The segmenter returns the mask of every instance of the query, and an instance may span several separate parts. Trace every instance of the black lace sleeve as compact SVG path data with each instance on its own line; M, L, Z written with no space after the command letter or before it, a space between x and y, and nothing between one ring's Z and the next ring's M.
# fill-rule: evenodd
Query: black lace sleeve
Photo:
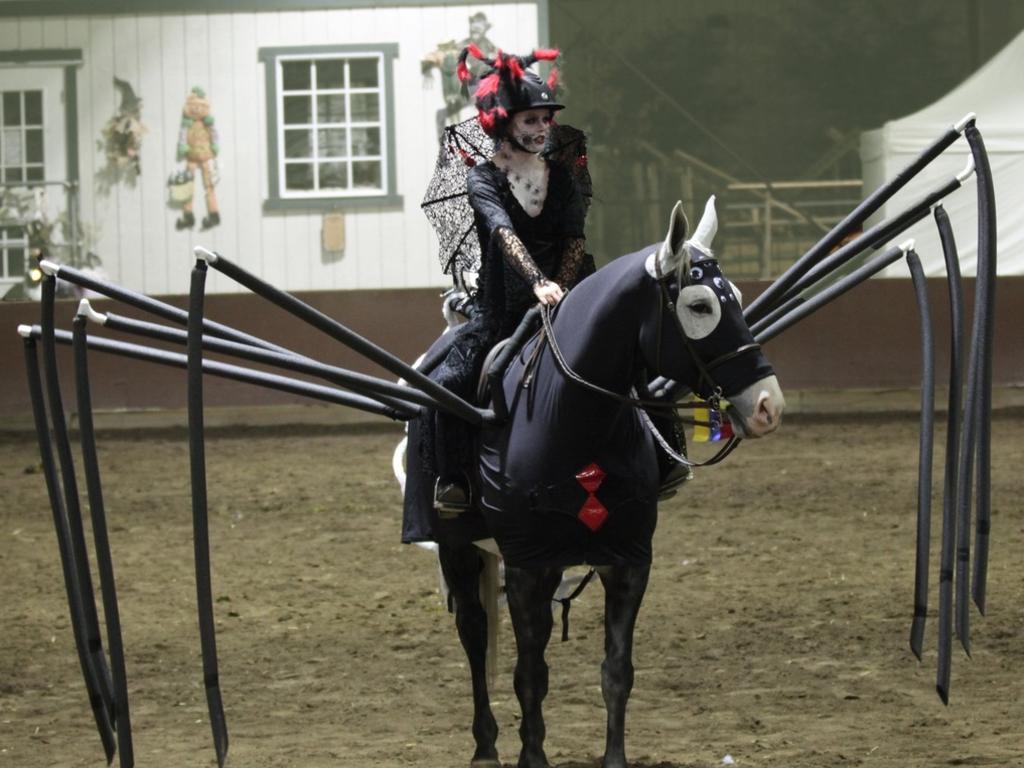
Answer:
M585 255L585 242L583 238L569 238L566 242L557 274L553 280L564 288L570 288L578 282Z
M497 243L503 254L506 262L513 267L528 284L532 286L545 281L547 279L537 266L526 247L511 228L502 227L493 231L492 239Z

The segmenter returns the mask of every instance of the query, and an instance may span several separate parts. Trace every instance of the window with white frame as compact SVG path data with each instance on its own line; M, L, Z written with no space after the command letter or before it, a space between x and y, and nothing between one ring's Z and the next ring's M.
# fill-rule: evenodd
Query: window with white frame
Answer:
M42 90L5 90L0 97L0 165L1 181L8 184L27 181L42 181L44 176L43 107Z
M359 47L346 46L287 49L261 49L260 56L267 68L269 161L271 167L268 206L286 208L327 206L338 207L347 201L378 202L395 200L391 60L398 51L395 45Z
M26 269L26 255L28 247L28 241L25 231L21 226L0 224L0 283L18 281L24 276Z
M0 190L17 186L21 183L44 180L43 112L42 90L4 90L0 95ZM26 269L27 237L23 226L7 218L6 211L0 211L0 284L12 283L22 278Z

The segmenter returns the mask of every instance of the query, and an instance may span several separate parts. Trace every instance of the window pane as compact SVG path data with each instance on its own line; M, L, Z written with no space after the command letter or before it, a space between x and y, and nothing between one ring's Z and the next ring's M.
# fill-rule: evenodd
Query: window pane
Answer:
M3 92L3 126L13 126L21 124L20 92L13 91Z
M292 163L285 166L286 174L286 188L290 190L313 190L313 165L310 163Z
M18 128L11 129L9 128L3 130L2 140L3 144L2 150L3 164L9 166L24 164L24 151L22 135L22 131Z
M311 86L310 65L311 61L286 61L282 63L282 84L284 90L309 90Z
M284 96L284 124L307 124L312 122L312 109L310 96Z
M349 86L352 88L373 88L378 86L378 60L375 58L371 59L353 59L349 60L350 73L350 79Z
M379 95L375 93L359 94L351 94L352 121L357 122L371 122L380 120L379 101Z
M352 151L354 156L373 156L380 155L380 128L352 128Z
M348 188L347 167L346 163L330 163L320 163L319 170L320 175L319 180L321 189L344 189Z
M346 118L345 94L334 94L332 95L321 95L317 97L317 120L321 123L336 123L345 122Z
M23 249L19 248L12 248L7 251L8 255L8 268L7 277L13 277L25 275L25 254Z
M312 131L308 129L303 129L299 130L285 130L285 158L308 158L312 156Z
M353 187L358 188L369 188L382 189L381 172L382 170L381 163L374 161L361 161L352 163L353 181Z
M340 59L335 60L320 60L316 62L317 80L317 89L339 89L344 87L344 61Z
M26 180L31 181L40 181L44 180L44 167L40 165L35 166L28 166L26 169Z
M29 163L43 163L43 131L40 129L31 129L25 131L26 153L26 161Z
M4 174L4 180L8 182L19 182L23 181L22 172L22 168L6 168Z
M320 157L343 157L347 156L346 138L346 129L323 129L318 131L318 148Z
M25 125L39 126L43 125L42 112L42 91L27 91L24 93L25 109Z

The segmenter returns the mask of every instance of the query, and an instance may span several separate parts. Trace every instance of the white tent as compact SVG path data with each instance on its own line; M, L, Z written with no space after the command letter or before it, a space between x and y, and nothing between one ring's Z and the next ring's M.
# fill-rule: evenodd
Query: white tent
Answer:
M945 97L911 115L885 123L882 127L861 135L861 154L865 195L902 170L925 148L968 113L977 113L976 123L988 151L996 196L998 275L1024 275L1024 31L993 58ZM961 138L885 205L870 223L892 216L963 170L970 153L966 140ZM977 252L977 185L973 175L961 188L947 197L943 205L952 222L964 275L975 275ZM929 216L897 240L913 237L927 276L945 275L944 260L934 220ZM905 264L901 261L882 274L889 276L908 276Z

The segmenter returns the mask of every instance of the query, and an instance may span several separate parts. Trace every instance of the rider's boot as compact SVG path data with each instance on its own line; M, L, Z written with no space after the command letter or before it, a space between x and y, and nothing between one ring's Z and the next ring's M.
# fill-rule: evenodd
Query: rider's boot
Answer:
M435 485L434 507L442 518L454 517L470 508L471 496L469 484L464 476L457 475L450 477L439 477Z

